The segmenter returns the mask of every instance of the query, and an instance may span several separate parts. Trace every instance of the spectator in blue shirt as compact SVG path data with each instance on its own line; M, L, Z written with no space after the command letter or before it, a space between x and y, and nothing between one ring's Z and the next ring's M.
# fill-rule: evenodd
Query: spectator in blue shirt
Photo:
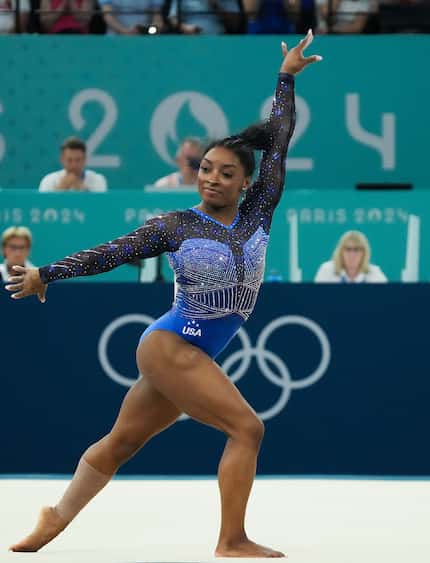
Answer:
M243 31L243 15L240 0L171 0L167 0L168 6L170 3L170 11L168 7L169 20L178 31L184 33L220 34L229 33L239 33Z
M160 30L164 27L161 14L161 9L163 4L163 0L98 0L102 9L104 18L109 34L136 35L142 33L144 29L151 25L155 26Z

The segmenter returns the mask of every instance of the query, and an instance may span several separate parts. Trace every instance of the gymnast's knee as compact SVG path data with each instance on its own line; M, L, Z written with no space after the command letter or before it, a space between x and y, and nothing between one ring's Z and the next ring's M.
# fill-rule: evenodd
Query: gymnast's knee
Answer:
M109 451L111 456L117 464L122 464L134 456L141 448L148 439L139 439L119 434L109 434L108 443Z
M251 415L243 418L235 431L232 435L233 438L258 450L263 439L264 435L264 422L255 415Z

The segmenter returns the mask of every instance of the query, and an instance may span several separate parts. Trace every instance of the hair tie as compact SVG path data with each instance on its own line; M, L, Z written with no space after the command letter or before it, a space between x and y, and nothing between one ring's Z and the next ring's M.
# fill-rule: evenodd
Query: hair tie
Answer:
M228 137L224 140L230 145L243 144L243 140L241 136L237 135L233 135Z

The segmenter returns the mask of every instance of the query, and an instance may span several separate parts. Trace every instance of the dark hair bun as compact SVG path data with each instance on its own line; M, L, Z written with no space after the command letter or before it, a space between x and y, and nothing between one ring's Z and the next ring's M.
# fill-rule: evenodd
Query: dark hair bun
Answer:
M273 131L270 123L266 121L261 123L252 125L250 126L240 133L232 137L235 143L246 145L254 150L265 150L271 147L273 136Z
M234 152L239 159L243 166L247 176L251 176L255 168L255 161L254 150L269 150L273 141L273 130L269 121L264 122L252 125L239 133L210 143L208 147L206 147L205 154L211 149L215 147L224 147Z

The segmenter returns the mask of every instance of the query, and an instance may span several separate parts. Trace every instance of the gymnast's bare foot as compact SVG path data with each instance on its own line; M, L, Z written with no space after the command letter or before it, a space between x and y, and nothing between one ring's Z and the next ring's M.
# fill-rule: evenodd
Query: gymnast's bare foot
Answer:
M246 538L239 541L227 543L220 540L215 551L215 557L227 557L270 558L277 558L286 557L283 553L261 545L255 543Z
M57 513L54 507L43 507L40 512L37 524L33 532L21 541L11 546L8 550L15 552L36 552L53 539L62 531L64 530L67 524Z

